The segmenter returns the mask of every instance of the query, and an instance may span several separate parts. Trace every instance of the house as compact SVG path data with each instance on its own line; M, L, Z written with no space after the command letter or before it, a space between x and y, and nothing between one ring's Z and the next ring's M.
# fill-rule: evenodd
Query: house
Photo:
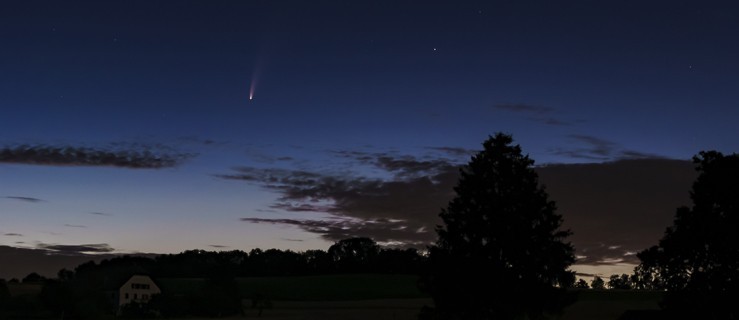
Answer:
M148 275L133 275L121 285L113 288L107 292L109 298L116 310L120 310L121 307L132 302L143 303L147 303L152 297L154 295L162 293L159 287Z

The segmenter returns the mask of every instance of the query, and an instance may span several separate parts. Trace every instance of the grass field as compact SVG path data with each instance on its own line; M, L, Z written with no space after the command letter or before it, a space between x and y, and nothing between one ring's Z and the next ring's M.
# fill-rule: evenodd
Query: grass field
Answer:
M329 320L350 319L359 320L382 319L409 320L417 319L418 312L422 306L433 304L430 298L416 298L410 299L347 300L343 301L276 301L273 309L265 310L261 318L279 320L303 319L308 320ZM560 319L565 320L617 320L619 316L628 310L658 309L657 303L660 298L660 293L632 291L581 291L577 302L565 309ZM257 311L252 309L246 309L246 318L252 318L257 316Z
M352 300L385 299L414 298L421 298L425 297L416 287L417 276L407 275L338 275L305 277L243 278L238 280L241 291L246 298L258 293L263 294L273 300L309 301L329 301Z
M575 303L564 310L563 320L612 319L616 319L627 310L636 310L659 309L658 303L662 297L662 292L639 291L599 290L582 290L578 292L578 299Z
M311 301L330 301L380 299L419 298L425 297L416 287L417 276L407 275L352 274L347 275L304 276L294 277L262 277L238 278L237 280L242 296L249 297L260 294L272 300ZM157 280L164 291L180 293L195 293L203 283L203 279L165 279Z
M242 294L247 298L257 293L265 295L273 301L273 308L265 310L260 318L279 320L326 320L353 319L357 320L382 319L405 320L416 319L421 306L433 304L431 299L417 290L416 285L417 276L408 275L338 275L324 276L241 278L237 279ZM661 294L657 292L602 290L579 290L577 302L565 309L561 320L615 320L627 310L657 309ZM183 292L196 290L203 283L203 279L160 279L162 289ZM246 315L233 318L257 318L257 310L249 308L250 300L245 298L244 303Z

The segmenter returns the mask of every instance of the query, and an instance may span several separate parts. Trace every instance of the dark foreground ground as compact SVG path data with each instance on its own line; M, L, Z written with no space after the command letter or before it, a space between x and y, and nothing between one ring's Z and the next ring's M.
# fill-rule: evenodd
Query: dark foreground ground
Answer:
M257 309L251 308L251 299L243 299L244 315L229 317L220 319L331 320L368 320L373 319L406 320L416 319L421 306L432 304L432 300L417 290L416 283L417 277L409 275L345 275L298 277L276 277L242 278L237 280L242 296L248 297L258 294L268 297L272 304L272 308L264 309L260 317ZM617 320L626 310L657 310L660 292L602 290L579 290L577 302L565 309L559 320ZM204 283L202 279L158 279L162 290L184 293L195 290ZM41 289L33 288L22 285L29 295Z
M264 310L262 316L258 317L257 310L246 308L246 315L232 318L290 320L338 320L342 319L357 320L385 319L404 320L417 319L418 310L424 305L432 302L427 298L417 298L415 299L386 299L364 300L326 301L275 301L274 309ZM567 308L560 319L565 320L616 320L627 310L639 310L658 309L659 294L651 292L586 291L581 293L580 298L575 304Z
M416 319L421 306L433 304L431 300L416 289L416 277L404 275L333 275L335 276L255 278L239 279L240 289L245 296L258 293L271 297L273 308L263 310L262 316L258 318L258 311L251 308L251 300L244 300L245 316L232 318L253 318L287 320L303 319L307 320L372 319ZM577 302L567 308L560 319L567 320L616 320L627 310L641 310L658 309L659 292L605 290L579 290ZM179 291L197 285L197 280L174 280L164 281L163 286L180 286Z

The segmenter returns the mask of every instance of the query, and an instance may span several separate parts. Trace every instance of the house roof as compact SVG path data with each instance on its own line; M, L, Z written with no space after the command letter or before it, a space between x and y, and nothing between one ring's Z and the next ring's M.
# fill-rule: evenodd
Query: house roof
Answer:
M147 277L152 280L157 287L161 287L154 279L154 278L147 274L135 273L136 274L131 274L124 276L106 276L104 280L103 289L107 291L120 289L122 286L132 278L136 276L142 276Z

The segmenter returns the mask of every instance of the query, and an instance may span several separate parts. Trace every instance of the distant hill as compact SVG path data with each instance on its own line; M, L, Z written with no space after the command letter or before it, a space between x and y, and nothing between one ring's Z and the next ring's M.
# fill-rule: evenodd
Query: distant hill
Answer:
M45 277L56 277L57 273L60 269L65 268L72 270L79 265L92 260L96 262L106 259L110 259L122 255L118 254L94 254L74 253L70 254L54 253L47 250L20 248L0 245L0 278L8 280L15 278L21 279L30 273L35 272ZM136 255L153 257L157 254L137 254Z

